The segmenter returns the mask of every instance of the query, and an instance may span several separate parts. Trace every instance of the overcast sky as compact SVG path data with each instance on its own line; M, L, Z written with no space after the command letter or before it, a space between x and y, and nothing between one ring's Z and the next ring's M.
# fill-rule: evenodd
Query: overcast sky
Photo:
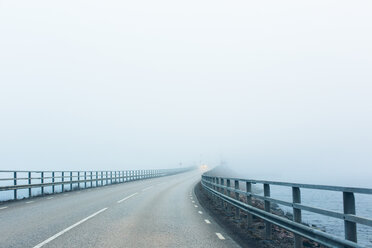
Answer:
M285 180L306 182L363 185L371 186L372 166L372 1L239 1L193 0L189 1L157 0L120 1L116 0L68 0L62 1L0 0L0 169L107 169L166 168L191 165L199 160L214 166L222 159L234 169L251 178Z

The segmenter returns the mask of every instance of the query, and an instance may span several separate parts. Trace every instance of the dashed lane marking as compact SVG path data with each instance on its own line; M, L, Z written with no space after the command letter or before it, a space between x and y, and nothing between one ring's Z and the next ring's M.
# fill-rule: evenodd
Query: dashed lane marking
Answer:
M87 217L72 225L58 233L49 238L35 246L32 248L39 248L47 244L55 239L60 236L72 229L88 220L101 213L108 209L109 208L104 208Z
M211 224L211 222L207 219L203 220L208 224Z
M8 206L4 206L6 207L0 207L0 210L8 208Z
M217 237L221 240L225 240L224 236L220 233L216 233Z
M119 203L120 203L138 194L137 192L124 198L116 202Z
M24 202L27 204L33 203L35 201L27 201L29 202Z
M142 189L142 191L145 191L150 189L154 187L152 186Z
M49 200L55 198L53 197L48 197L47 199Z
M193 206L196 208L199 206L195 205Z
M198 211L199 214L203 214L203 212L202 211Z

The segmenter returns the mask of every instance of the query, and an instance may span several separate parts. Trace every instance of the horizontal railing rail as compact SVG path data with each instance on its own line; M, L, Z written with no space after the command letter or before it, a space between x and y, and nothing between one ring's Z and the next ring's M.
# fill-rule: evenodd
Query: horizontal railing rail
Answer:
M39 195L58 193L78 189L90 188L132 181L177 174L193 169L190 167L188 168L167 169L147 170L135 170L113 171L22 171L0 170L0 202L6 200L16 200L22 198L28 198ZM12 198L1 195L13 191ZM23 195L19 196L19 190L26 190L29 192L23 192ZM32 192L36 188L40 188L39 192Z
M355 194L367 194L372 195L372 189L364 188L345 187L305 184L245 179L239 178L234 178L210 176L205 173L202 177L201 183L203 187L208 193L212 195L214 202L222 207L230 214L232 205L235 209L235 218L240 220L240 211L244 211L247 215L247 225L251 226L253 222L251 216L255 216L265 221L265 237L270 239L272 234L272 224L276 225L294 233L294 244L295 248L302 247L303 243L301 239L306 238L330 247L364 247L357 243L357 224L365 225L372 228L372 219L370 219L356 215ZM343 196L343 212L339 212L301 204L301 188L309 189L324 190L338 192L342 192ZM307 211L313 213L343 220L344 225L345 239L311 227L302 223L302 211ZM271 197L270 186L275 185L292 188L292 201L279 200ZM272 203L293 208L293 218L289 219L285 217L274 214L271 208ZM252 189L253 184L263 184L263 195L255 194ZM260 199L264 204L264 209L260 209L252 204L252 199ZM246 191L242 190L240 186L245 184ZM244 202L241 197L244 196Z

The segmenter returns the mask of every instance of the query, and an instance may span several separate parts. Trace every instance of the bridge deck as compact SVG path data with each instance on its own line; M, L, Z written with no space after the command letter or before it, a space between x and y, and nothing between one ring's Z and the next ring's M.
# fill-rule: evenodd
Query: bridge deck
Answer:
M197 172L193 171L187 173L166 177L132 182L88 190L77 191L8 203L0 206L0 234L1 232L0 247L141 247L240 247L202 210L194 196L191 200L190 193L201 175Z

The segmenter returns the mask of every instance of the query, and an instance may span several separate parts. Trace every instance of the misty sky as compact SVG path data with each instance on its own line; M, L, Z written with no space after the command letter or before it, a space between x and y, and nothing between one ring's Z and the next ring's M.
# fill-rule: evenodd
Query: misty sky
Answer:
M372 28L372 1L218 1L214 0L168 1L71 0L64 1L0 0L0 169L103 169L166 168L193 165L201 160L213 166L224 160L235 170L250 178L372 186Z

